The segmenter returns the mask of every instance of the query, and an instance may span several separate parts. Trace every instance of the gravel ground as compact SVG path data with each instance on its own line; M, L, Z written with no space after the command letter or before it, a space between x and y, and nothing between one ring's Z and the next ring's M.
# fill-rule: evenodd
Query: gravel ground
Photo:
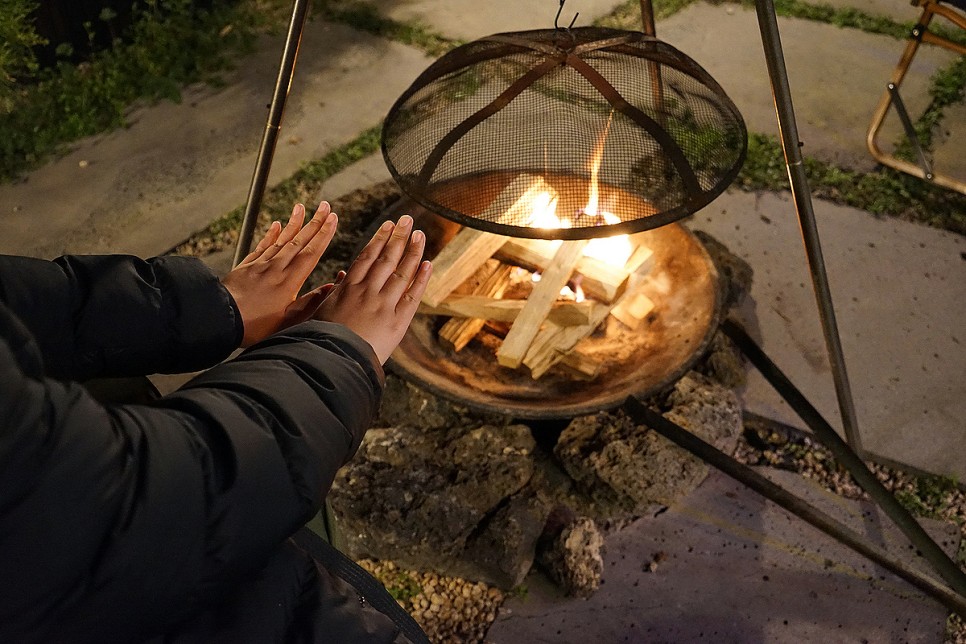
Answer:
M408 611L424 630L432 642L451 644L465 644L484 641L485 635L506 595L503 591L480 582L472 582L459 578L442 576L432 572L421 572L403 569L390 561L361 560L359 564L383 583L402 608Z

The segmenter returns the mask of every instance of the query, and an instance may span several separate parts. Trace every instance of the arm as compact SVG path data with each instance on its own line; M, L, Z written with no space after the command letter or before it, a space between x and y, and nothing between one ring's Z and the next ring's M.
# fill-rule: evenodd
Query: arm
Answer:
M142 260L127 255L63 257L52 262L24 257L0 257L0 299L32 330L49 376L82 380L98 376L127 375L198 370L220 361L238 346L242 325L227 291L200 260L181 257L166 257Z
M153 406L100 407L79 386L26 376L4 341L0 343L0 417L13 419L0 440L0 587L0 640L20 641L28 631L38 638L130 640L163 631L215 600L242 575L260 566L273 548L315 513L339 466L353 454L376 409L382 386L382 354L401 339L430 275L429 263L420 263L425 238L420 233L407 242L411 219L403 225L381 230L337 287L342 304L333 304L316 315L343 318L339 324L311 320L270 337L232 361L214 368Z
M78 385L25 377L0 341L0 417L5 418L0 454L0 641L29 641L23 632L32 632L39 641L86 639L127 642L166 629L216 598L241 575L260 565L274 548L315 513L337 470L354 452L378 405L383 373L369 345L344 327L313 321L292 328L247 351L237 359L214 368L154 406L102 407Z
M284 230L276 221L254 252L221 281L198 259L183 257L163 257L144 260L124 255L62 257L52 262L29 258L0 256L0 298L31 330L39 347L48 376L82 380L98 377L184 372L206 368L226 358L238 345L248 346L281 329L308 319L325 295L326 286L297 298L298 291L317 263L335 232L337 219L324 201L312 221L303 226L306 211L298 204Z

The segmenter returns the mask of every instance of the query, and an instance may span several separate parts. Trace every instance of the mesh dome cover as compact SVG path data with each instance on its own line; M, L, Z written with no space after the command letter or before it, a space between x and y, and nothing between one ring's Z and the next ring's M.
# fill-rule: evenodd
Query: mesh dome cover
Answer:
M382 151L391 174L410 197L432 211L470 227L518 237L577 239L631 233L655 228L694 213L715 199L735 178L747 152L747 131L738 109L711 76L694 61L666 43L642 33L589 27L566 30L554 29L498 34L458 47L427 68L395 103L384 122ZM520 174L538 176L558 194L557 216L564 220L563 228L541 228L517 209L506 214L516 197L507 188ZM594 183L598 186L596 208L587 208ZM467 189L480 193L480 199L465 199Z

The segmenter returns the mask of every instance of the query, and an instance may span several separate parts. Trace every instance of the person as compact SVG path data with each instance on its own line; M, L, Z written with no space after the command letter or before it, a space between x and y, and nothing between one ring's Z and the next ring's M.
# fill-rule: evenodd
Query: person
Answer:
M408 216L383 224L352 264L332 283L296 296L335 233L338 219L325 202L306 224L304 207L297 205L285 227L275 222L251 254L220 280L197 259L172 256L143 260L128 256L65 256L52 261L8 256L0 259L0 642L425 642L424 634L377 582L302 526L317 513L338 469L356 451L377 410L384 383L383 365L408 328L429 278L432 265L422 259L426 239ZM95 377L186 372L207 369L178 390L149 404L100 404L81 383ZM247 348L232 360L221 362L239 346Z

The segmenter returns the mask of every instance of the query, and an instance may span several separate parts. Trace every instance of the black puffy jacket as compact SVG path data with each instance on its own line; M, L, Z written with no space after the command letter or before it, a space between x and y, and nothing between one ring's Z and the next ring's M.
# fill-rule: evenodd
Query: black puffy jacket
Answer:
M241 339L241 323L229 294L200 261L175 256L144 261L124 256L89 256L42 260L0 256L0 642L223 642L406 641L424 638L418 628L369 577L309 533L290 539L317 511L339 467L353 455L377 408L384 375L369 345L344 327L315 321L297 325L212 368L176 392L148 405L101 405L77 382L95 377L190 371L211 367L228 356Z

